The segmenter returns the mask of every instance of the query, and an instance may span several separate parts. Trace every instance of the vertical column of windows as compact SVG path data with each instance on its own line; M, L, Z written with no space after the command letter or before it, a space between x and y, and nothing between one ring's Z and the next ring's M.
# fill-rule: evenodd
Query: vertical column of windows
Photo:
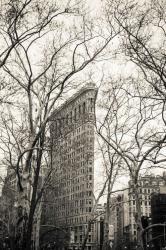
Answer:
M77 109L75 107L74 112L74 120L76 123L77 119Z
M87 103L83 102L83 114L85 114L86 110L86 104Z
M93 147L93 138L89 138L91 139L85 141L85 139L93 134L93 129L88 130L88 126L86 131L84 131L84 127L77 128L77 140L75 144L74 148L70 145L71 148L73 148L72 153L68 145L71 144L68 139L64 139L68 141L65 147L67 151L65 154L67 154L67 163L66 167L69 167L69 159L72 160L71 167L72 165L72 169L69 168L71 172L71 176L74 178L68 183L67 179L67 185L63 185L66 189L70 188L72 203L69 204L65 199L65 205L66 213L64 214L74 216L70 219L70 223L85 223L89 219L84 215L87 214L87 215L91 212L92 200L92 189L91 191L92 186L89 184L93 182L93 172L92 159L90 162L87 158L87 153L92 153ZM81 103L83 104L77 106L74 110L74 121L76 122L78 118L81 114L85 114L86 110L86 102ZM72 110L69 115L66 116L66 124L68 124L70 119L72 124L73 121L73 115ZM72 136L72 133L75 139L76 137L76 130L75 132L76 127L74 127L71 133ZM87 206L85 211L85 201L87 197L89 198ZM90 105L90 109L89 111L93 112L92 105L93 100L91 100ZM64 158L62 161L62 165L66 164ZM88 182L88 186L85 186L86 182ZM62 216L64 216L63 209L62 210ZM67 193L64 194L64 198ZM82 131L85 132L86 133L82 133ZM79 212L81 214L78 216ZM88 131L88 135L87 135L87 131ZM78 176L79 174L79 178L77 178ZM91 238L89 241L91 242Z

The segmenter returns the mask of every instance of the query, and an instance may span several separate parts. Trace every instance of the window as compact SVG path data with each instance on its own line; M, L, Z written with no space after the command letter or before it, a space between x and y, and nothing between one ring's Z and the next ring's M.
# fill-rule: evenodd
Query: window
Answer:
M91 102L90 106L91 105L90 109L91 113L93 110L93 105L94 105L93 101L94 103L93 98L90 98L90 104Z
M90 173L92 173L92 167L90 167L89 170Z
M83 112L85 115L86 106L85 101L83 104Z
M79 114L81 114L81 105L79 105Z
M66 124L68 124L68 118L69 118L67 113L66 120Z
M89 180L92 180L92 175L89 175Z
M76 122L77 116L76 112L77 112L75 107L74 114L74 118Z
M89 235L88 238L88 242L91 242L91 235Z
M72 124L72 110L70 113L70 120Z

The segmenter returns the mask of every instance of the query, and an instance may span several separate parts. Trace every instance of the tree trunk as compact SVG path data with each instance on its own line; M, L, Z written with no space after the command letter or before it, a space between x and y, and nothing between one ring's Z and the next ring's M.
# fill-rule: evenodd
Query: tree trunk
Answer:
M107 193L107 201L106 208L105 223L105 227L107 224L107 229L104 231L108 231L109 234L109 229L110 213L110 206L111 190L111 182L112 170L111 173L109 177ZM108 235L105 235L104 241L103 243L102 250L107 250L108 248L108 242L109 240Z
M137 226L137 238L138 246L138 250L144 250L143 242L143 238L142 235L143 229L141 219L142 214L141 211L141 205L140 194L139 190L138 183L135 183L133 191L134 191L136 204L136 210L135 219Z
M40 143L40 148L37 155L36 164L36 168L34 172L34 177L33 188L31 202L29 214L28 218L28 222L25 239L26 239L25 246L24 250L31 250L31 240L33 228L33 223L36 206L36 196L38 188L38 183L41 166L41 163L43 151L42 149L44 138L44 131L41 136L42 137Z
M35 174L34 181L32 196L30 208L28 219L27 229L25 237L26 242L25 243L25 248L22 250L30 250L31 248L31 239L33 227L33 223L35 210L36 206L36 197L38 184L39 174L36 174L40 172L38 171L40 170L36 169L37 173Z

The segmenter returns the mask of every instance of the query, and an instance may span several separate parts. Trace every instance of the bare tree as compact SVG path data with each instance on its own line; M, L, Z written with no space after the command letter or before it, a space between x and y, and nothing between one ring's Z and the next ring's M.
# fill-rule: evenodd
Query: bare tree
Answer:
M87 21L87 18L80 3L69 1L65 3L46 1L5 1L4 14L1 23L1 36L4 38L1 50L1 70L6 86L9 81L12 85L12 90L7 88L7 93L9 97L8 105L5 104L1 118L2 127L1 132L1 149L5 157L5 162L15 170L18 180L18 206L22 207L23 213L27 218L27 225L24 237L24 242L23 249L31 249L30 244L33 224L33 220L37 202L39 198L37 194L40 173L44 156L46 151L50 150L47 146L47 139L49 132L49 122L51 118L51 114L55 107L59 104L64 93L73 88L72 81L75 76L81 77L81 72L102 53L111 40L117 35L113 33L108 37L101 36L94 25ZM14 93L10 91L15 89ZM78 27L77 23L81 24Z
M139 183L139 176L142 170L149 167L154 160L160 157L159 151L165 148L165 138L166 138L163 118L162 115L162 103L152 99L143 99L143 92L146 96L146 91L150 91L145 88L140 90L138 82L134 84L130 79L114 81L108 82L105 90L104 91L104 96L103 107L105 110L105 114L103 118L103 122L99 121L97 129L98 133L107 144L111 147L114 152L120 156L120 164L122 169L129 171L130 177L133 183L132 190L136 200L136 209L135 218L138 230L138 241L140 245L140 249L143 249L142 235L141 212L141 199Z
M109 232L110 216L110 208L112 207L111 198L112 193L116 192L118 190L115 190L113 191L116 182L121 173L121 164L120 166L121 161L121 157L114 151L112 151L112 149L108 143L100 138L98 138L99 150L102 156L103 161L102 165L103 165L106 178L107 181L105 190L106 196L106 203L105 220L105 224L106 230L104 230ZM105 249L109 248L109 242L108 235L105 235L105 238L103 244L103 249ZM109 133L110 135L109 125L108 123L107 126L107 138L110 138Z
M163 152L165 148L165 141L166 137L165 132L165 56L165 2L158 0L145 2L135 1L128 1L108 0L106 6L106 16L108 23L114 23L114 28L120 31L119 36L119 47L116 55L120 54L124 59L127 65L129 62L135 65L134 72L131 72L127 79L122 75L116 82L112 79L109 83L104 94L109 96L105 105L106 113L102 124L98 124L98 131L101 136L112 148L116 152L122 157L122 165L127 167L130 173L131 178L133 182L133 191L136 197L137 211L135 217L138 227L138 240L140 243L140 249L143 249L143 244L141 238L142 227L141 222L140 198L138 180L141 169L146 168L151 164L162 164L166 160ZM110 136L111 140L108 139L107 128L107 123L109 123L110 131L112 131Z
M88 221L88 225L83 242L81 246L81 250L85 249L91 227L92 223L96 223L97 219L100 215L104 217L105 225L106 229L104 230L107 231L108 230L108 226L110 219L110 209L113 204L111 204L111 194L118 192L120 191L118 190L113 190L115 182L120 172L120 165L118 164L120 161L120 157L115 151L112 155L111 153L111 149L109 145L104 141L100 138L96 138L98 143L98 148L96 148L96 150L95 154L98 154L102 160L102 164L104 172L104 176L103 177L105 176L104 180L101 184L100 186L101 186L97 193L98 194L94 193L94 202L92 210L90 214L90 217ZM106 207L104 213L99 213L97 210L98 205L103 196L106 196ZM103 243L103 249L107 249L109 240L108 239L106 235L104 242ZM97 133L95 137L98 137Z

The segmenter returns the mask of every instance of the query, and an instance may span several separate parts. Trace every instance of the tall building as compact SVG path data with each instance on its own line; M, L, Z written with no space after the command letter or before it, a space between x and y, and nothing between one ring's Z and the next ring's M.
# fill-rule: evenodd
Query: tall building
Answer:
M165 185L165 181L163 177L163 176L158 175L156 176L152 174L153 175L146 175L140 178L139 181L139 188L141 203L141 208L142 216L145 216L150 217L151 213L151 195L156 192L159 192L160 188L160 187ZM137 239L137 226L135 222L136 204L134 193L132 191L133 184L132 181L129 181L129 215L130 221L129 219L130 231L130 240L132 241L136 241Z
M104 205L100 204L97 204L97 207L95 212L95 216L94 231L94 240L96 243L96 250L101 250L103 249L104 237L104 225L105 227L104 223L105 215L106 210Z
M136 246L137 238L137 226L135 221L136 209L136 203L135 196L133 192L133 182L129 180L129 189L122 194L118 195L111 200L111 204L113 204L110 209L110 221L109 223L113 225L115 234L114 237L114 242L117 249L124 249L124 245L126 248L130 240L131 246ZM156 175L158 176L152 175L147 175L140 178L138 183L139 185L139 190L141 202L141 208L142 216L147 218L151 216L151 198L154 193L159 192L160 188L165 186L165 180L162 176Z
M1 233L1 238L0 240L7 249L9 238L9 236L14 238L15 236L16 216L16 212L17 194L16 189L17 185L17 181L15 171L9 167L7 169L7 174L5 178L3 187L2 188L2 194L0 202L0 210L1 218L0 223Z
M52 175L51 182L52 188L51 197L51 201L47 201L46 207L47 212L45 214L45 222L51 226L59 227L59 233L57 229L56 242L58 236L62 237L62 231L66 230L66 241L63 239L66 245L70 245L70 249L79 249L83 241L86 232L88 219L92 210L94 195L93 193L94 187L94 108L95 96L97 91L94 85L88 85L83 88L58 109L53 112L52 117L52 121L50 126L50 130L52 147ZM88 250L95 249L95 245L93 233L94 233L94 226L92 225L88 238L87 247Z
M110 220L109 224L114 226L114 247L118 249L121 249L126 238L126 228L128 227L129 223L129 209L128 196L128 192L124 191L123 193L119 194L116 196L111 198L110 209Z

